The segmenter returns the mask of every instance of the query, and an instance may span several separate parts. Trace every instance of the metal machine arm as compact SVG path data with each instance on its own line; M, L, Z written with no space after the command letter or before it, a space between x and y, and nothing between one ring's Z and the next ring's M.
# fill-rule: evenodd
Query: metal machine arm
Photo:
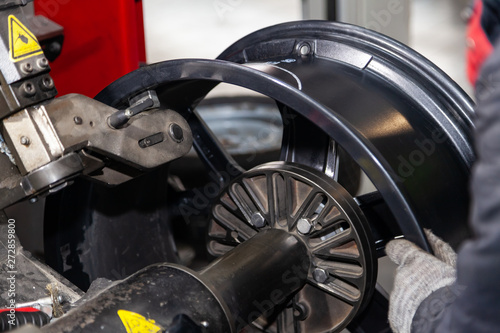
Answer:
M49 73L50 67L36 38L23 23L24 17L22 6L28 1L0 1L0 152L0 202L0 210L25 198L30 198L65 187L73 177L83 174L110 185L117 185L139 175L144 171L167 163L186 154L192 146L192 135L187 122L176 111L158 111L159 103L155 92L147 91L130 99L130 107L125 110L118 110L81 95L74 94L54 99L57 92ZM119 116L120 127L115 123Z

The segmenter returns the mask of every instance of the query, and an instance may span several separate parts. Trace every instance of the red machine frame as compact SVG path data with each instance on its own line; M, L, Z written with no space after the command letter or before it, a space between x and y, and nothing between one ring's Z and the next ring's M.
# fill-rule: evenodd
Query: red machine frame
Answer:
M65 38L61 54L55 61L51 63L52 70L51 74L59 91L59 95L71 93L78 93L93 97L111 82L136 69L146 61L142 0L35 0L35 15L43 15L64 27Z

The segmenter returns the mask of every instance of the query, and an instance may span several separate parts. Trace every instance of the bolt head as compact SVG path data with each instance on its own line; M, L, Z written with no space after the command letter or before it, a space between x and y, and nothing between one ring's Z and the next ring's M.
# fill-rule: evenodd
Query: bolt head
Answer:
M20 138L20 142L22 145L29 146L30 144L31 143L29 138L25 136L23 136Z
M311 46L307 43L305 43L299 46L299 54L302 56L307 56L311 51Z
M21 86L21 90L23 94L27 97L31 97L35 95L36 93L36 89L34 85L30 82L26 82Z
M75 124L77 125L81 125L83 122L82 118L78 116L75 116L74 119Z
M328 277L328 273L327 271L321 268L315 268L313 272L313 277L315 281L319 283L323 283L327 281Z
M49 66L49 62L48 62L47 58L43 57L43 58L38 59L37 64L40 68L44 69L48 67Z
M31 63L30 62L26 62L21 65L21 69L24 73L28 74L33 72L33 67Z
M260 212L257 212L253 214L251 218L251 222L255 227L260 228L264 227L266 225L266 221L264 217Z
M310 233L312 229L312 224L309 219L305 218L301 218L297 223L297 230L302 234L306 235Z
M45 90L50 90L54 88L54 82L51 77L46 77L42 79L42 85Z

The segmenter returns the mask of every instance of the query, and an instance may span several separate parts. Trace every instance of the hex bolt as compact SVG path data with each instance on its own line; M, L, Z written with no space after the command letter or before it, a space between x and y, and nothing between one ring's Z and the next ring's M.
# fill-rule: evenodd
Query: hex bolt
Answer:
M32 73L33 71L33 67L31 63L30 62L26 62L21 65L21 70L26 74Z
M82 118L78 116L75 116L74 119L74 123L77 125L81 125L83 122Z
M305 235L309 234L313 226L309 219L305 218L301 218L297 223L297 229L300 233Z
M29 146L30 144L31 143L29 138L25 136L22 136L20 139L20 143L25 146Z
M174 123L170 125L169 130L169 134L172 139L176 142L179 143L183 141L184 139L184 134L182 129L178 124Z
M313 272L313 277L316 282L320 283L324 283L327 281L328 277L328 273L324 269L320 268L315 268Z
M26 82L21 86L21 90L23 94L27 97L30 97L35 95L36 93L36 89L34 85L30 82Z
M262 228L266 225L266 221L264 217L260 212L257 212L253 214L251 218L251 222L254 226L258 228Z
M44 69L48 67L49 65L49 61L47 60L48 59L44 57L37 60L37 62L38 67L40 67L42 69Z

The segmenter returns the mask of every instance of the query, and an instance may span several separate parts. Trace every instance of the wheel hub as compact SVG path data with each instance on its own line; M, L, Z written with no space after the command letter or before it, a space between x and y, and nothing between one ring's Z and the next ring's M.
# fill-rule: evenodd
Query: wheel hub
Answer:
M283 311L275 327L299 326L306 332L322 332L339 331L347 325L369 299L375 283L377 266L370 237L369 227L363 214L350 194L339 184L324 174L305 166L282 162L272 162L252 169L233 181L222 193L213 207L209 230L209 250L213 255L220 256L263 230L278 229L286 231L302 240L309 250L311 261L308 274L308 282ZM271 319L261 319L258 324L265 326L271 325Z

